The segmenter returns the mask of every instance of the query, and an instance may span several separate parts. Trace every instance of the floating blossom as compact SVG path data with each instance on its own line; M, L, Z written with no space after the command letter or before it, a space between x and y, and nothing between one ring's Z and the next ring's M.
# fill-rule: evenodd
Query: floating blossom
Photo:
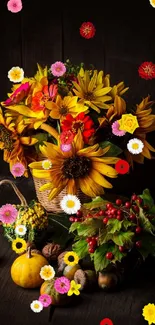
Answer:
M9 2L8 0L7 6L8 10L12 12L12 13L16 13L22 10L22 1L20 0L10 0Z
M127 133L125 131L121 130L120 129L120 125L118 121L115 121L112 125L112 133L115 135L120 137L125 135Z
M47 159L48 160L44 160L42 163L42 167L44 170L48 170L52 168L52 162L51 161Z
M64 196L60 203L60 205L63 211L68 214L73 214L77 213L78 209L79 211L81 206L80 200L77 197L77 196L69 194L65 196Z
M12 224L15 220L18 214L18 211L13 205L9 204L5 204L7 205L3 205L0 209L0 221L2 221L4 223L8 224Z
M130 167L128 162L124 160L120 159L116 164L115 167L116 171L120 174L124 174L128 173Z
M18 67L15 67L11 68L8 72L8 77L11 82L18 83L22 81L24 77L24 72L22 68Z
M55 271L53 267L49 265L45 265L45 266L41 268L40 274L41 278L45 280L46 282L46 280L50 280L54 278L55 275Z
M60 139L62 144L65 145L63 144L67 145L72 143L74 138L74 134L69 130L64 130L60 135Z
M62 61L59 61L55 62L55 63L51 65L51 71L54 76L59 77L64 75L66 71L66 67L65 67L64 63L60 62Z
M62 294L64 294L68 292L70 288L70 281L64 276L61 277L55 280L54 285L55 290L59 293Z
M25 240L20 238L15 238L17 239L13 240L12 245L12 250L13 250L18 254L24 253L25 252L27 248L27 244Z
M155 8L155 0L149 0L152 7Z
M52 304L52 300L51 296L48 295L48 294L44 294L40 296L39 299L39 300L42 304L44 308L48 307Z
M74 252L72 251L70 251L65 254L64 259L65 264L72 266L76 265L77 263L78 265L79 259L78 255Z
M15 229L15 233L18 235L23 236L26 234L27 229L25 225L17 225Z
M72 294L79 295L80 293L79 289L81 288L81 284L78 284L73 280L72 279L70 289L67 294L69 296L74 295Z
M142 309L142 314L145 320L149 322L147 323L150 325L153 323L154 325L155 321L155 304L153 304L149 303L148 305L144 306L143 311Z
M134 154L138 154L142 152L143 150L144 145L142 141L136 138L129 140L128 145L127 143L127 148L130 153Z
M112 320L108 318L103 318L105 319L101 320L100 325L113 325L113 324Z
M14 177L20 177L24 175L25 171L25 166L24 165L20 163L17 163L13 165L11 169L11 172Z
M30 305L31 310L36 313L38 313L42 311L43 310L43 306L42 302L38 300L34 300Z
M139 126L138 122L137 117L131 114L123 114L120 120L118 121L120 125L120 130L122 130L129 133L133 134L134 132Z
M61 144L60 147L63 152L69 152L71 150L72 146L71 144Z
M85 38L88 39L93 38L95 34L96 30L94 25L92 24L94 23L89 22L86 22L82 23L82 24L80 28L80 35Z
M138 70L139 76L144 79L146 79L146 80L155 78L155 64L154 64L151 62L145 62L141 64Z

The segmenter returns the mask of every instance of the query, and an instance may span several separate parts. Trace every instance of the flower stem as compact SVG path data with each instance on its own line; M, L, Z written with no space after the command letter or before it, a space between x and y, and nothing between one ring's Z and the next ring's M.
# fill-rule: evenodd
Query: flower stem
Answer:
M45 123L44 123L40 126L40 130L41 129L47 132L57 140L58 140L58 136L59 136L58 132L51 126Z

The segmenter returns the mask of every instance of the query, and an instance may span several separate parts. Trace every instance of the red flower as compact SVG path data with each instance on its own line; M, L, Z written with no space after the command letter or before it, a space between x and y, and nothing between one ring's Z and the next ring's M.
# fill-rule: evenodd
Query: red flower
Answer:
M78 129L80 129L82 133L84 142L87 143L92 135L95 133L94 124L91 118L83 113L81 113L75 118L73 118L71 114L69 114L67 115L65 120L63 120L61 125L62 131L70 131L75 135L78 131Z
M113 325L113 322L110 320L112 319L106 318L104 319L100 322L100 325Z
M32 98L31 109L34 111L41 111L45 109L45 104L49 99L54 100L55 96L56 97L58 89L57 85L50 85L49 89L47 85L45 86L43 86L42 90L35 93L35 94Z
M115 165L115 167L116 171L120 174L124 174L128 173L130 167L127 161L123 160L120 159Z
M146 62L142 63L138 70L139 74L140 77L147 80L150 79L151 79L155 78L155 64L154 64L151 62Z
M80 30L80 35L85 38L88 39L93 38L95 34L96 30L94 25L90 22L85 22L81 25Z
M63 131L60 135L61 144L66 145L67 145L71 144L74 138L74 134L69 130L64 130L66 131Z

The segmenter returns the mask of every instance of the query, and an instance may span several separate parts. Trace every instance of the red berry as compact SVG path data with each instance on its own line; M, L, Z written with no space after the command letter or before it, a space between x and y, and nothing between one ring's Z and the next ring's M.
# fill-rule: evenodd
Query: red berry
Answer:
M106 224L107 224L109 219L106 217L103 219L103 223Z
M98 241L99 237L100 236L96 236L95 238L96 242Z
M112 260L114 256L112 252L108 252L106 255L106 257L107 259Z
M135 205L134 204L133 209L134 211L138 213L139 211L139 207Z
M112 208L113 208L113 205L111 203L107 203L106 206L107 209Z
M111 219L114 218L114 215L109 214L111 215L108 216L110 220Z
M137 199L137 195L135 194L133 194L131 198L133 200L131 201L136 201Z
M92 247L91 246L88 250L90 254L91 252L91 254L95 252L95 249Z
M116 201L116 205L120 206L122 204L122 200L121 199L117 199Z
M91 242L90 240L88 244L90 244L88 245L92 247L96 246L96 242L95 238L92 238Z
M87 244L88 243L92 240L92 237L87 237L86 240Z
M116 208L112 208L110 212L111 212L112 216L113 215L117 212L117 209Z
M69 220L70 222L74 222L75 220L75 218L74 217L70 217Z
M141 197L137 197L136 201L141 205L143 201Z
M86 218L92 218L92 215L90 213L86 215Z
M117 215L122 215L122 210L117 210Z
M135 230L136 233L139 234L142 232L142 228L141 227L137 227Z
M74 220L74 222L78 222L79 220L80 219L75 217Z
M136 243L136 247L139 248L143 247L142 246L142 242L141 241L137 241Z
M122 216L121 215L117 215L117 220L121 221L122 220Z
M100 210L99 212L99 216L104 216L105 215L105 211L104 210Z
M131 206L131 202L125 202L125 206L128 210Z
M119 250L120 252L124 252L125 249L124 246L119 246Z
M132 214L129 216L130 220L135 221L136 219L136 215L134 214Z
M82 217L83 214L81 210L78 210L76 214L77 217Z

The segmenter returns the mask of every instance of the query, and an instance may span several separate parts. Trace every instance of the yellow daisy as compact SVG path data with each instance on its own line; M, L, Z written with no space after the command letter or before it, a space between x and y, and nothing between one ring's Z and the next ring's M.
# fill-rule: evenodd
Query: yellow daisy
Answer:
M79 295L80 293L79 289L81 288L81 284L77 284L73 279L70 284L70 289L67 294L69 296L74 295L72 294Z
M27 248L27 244L25 240L20 238L15 238L17 239L13 240L12 245L12 249L18 254L24 253L25 252Z
M24 78L24 72L22 68L18 67L13 67L13 68L9 70L8 75L9 80L12 82L17 83L21 82Z
M72 266L76 265L77 263L78 265L79 259L78 255L74 252L72 251L70 251L65 254L64 259L65 264Z
M144 306L142 314L143 315L145 320L148 321L148 324L151 325L152 323L155 324L155 304L153 304L149 303L148 305Z
M50 280L54 278L55 274L55 271L53 267L49 265L46 265L42 267L40 273L41 278L45 280L46 282L46 280Z

